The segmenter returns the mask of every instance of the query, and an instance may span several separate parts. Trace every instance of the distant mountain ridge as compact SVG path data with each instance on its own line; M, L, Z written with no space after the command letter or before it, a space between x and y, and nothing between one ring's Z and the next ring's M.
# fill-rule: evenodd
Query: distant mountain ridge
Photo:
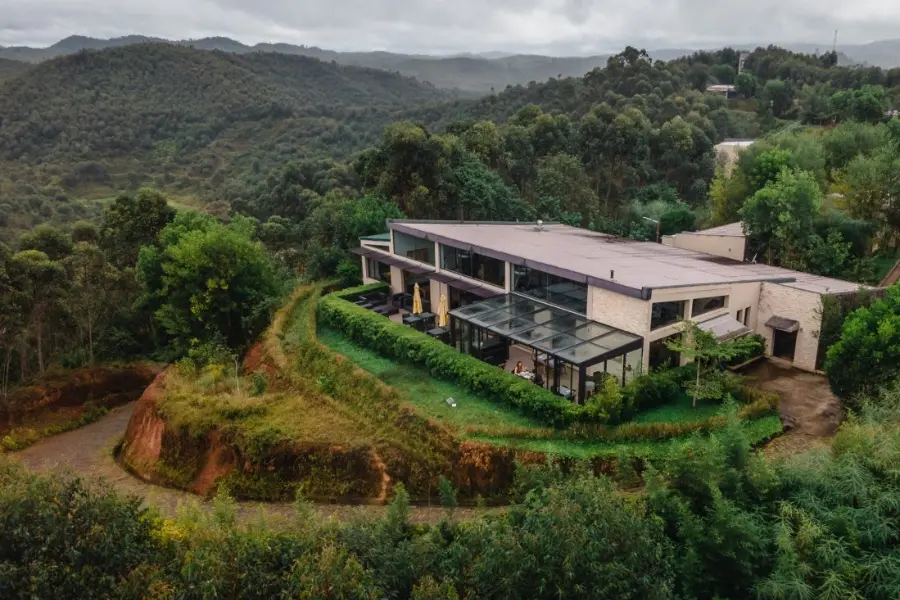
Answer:
M261 43L250 46L226 37L211 37L194 40L174 41L138 35L131 35L107 40L75 35L60 41L46 48L14 47L0 48L0 58L35 63L84 50L99 50L107 48L149 43L167 43L207 50L217 50L239 54L267 52L314 57L324 61L398 72L442 88L455 88L470 92L487 92L492 89L501 90L507 86L546 81L554 77L581 76L595 68L605 66L609 55L605 54L583 57L558 57L490 52L477 54L463 53L451 56L434 56L403 54L380 51L366 52L340 52L316 47L279 43ZM869 44L840 46L842 64L868 64L886 67L900 66L900 39L874 42ZM692 53L697 49L673 48L648 51L654 59L671 60ZM786 49L807 53L828 49L809 44L785 44ZM742 45L737 47L752 49L755 45Z

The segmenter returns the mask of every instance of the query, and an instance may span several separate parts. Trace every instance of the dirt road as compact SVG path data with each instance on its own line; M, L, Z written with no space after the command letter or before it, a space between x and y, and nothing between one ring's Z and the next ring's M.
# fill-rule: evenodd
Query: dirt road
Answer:
M36 472L46 472L58 469L68 470L84 478L102 478L124 494L142 497L147 505L155 507L165 516L175 516L179 506L188 503L197 503L206 510L211 506L193 494L156 486L137 479L121 468L112 457L112 449L124 433L135 402L112 410L101 420L79 429L46 439L12 456L24 463L27 468ZM241 519L253 519L262 514L269 522L283 520L294 516L294 507L288 503L239 502L237 516ZM375 518L385 513L384 506L323 505L316 506L323 515L346 520L354 518ZM413 522L436 522L445 514L441 507L412 507L410 517ZM461 509L456 510L456 517L461 519L472 518L477 514L477 509Z

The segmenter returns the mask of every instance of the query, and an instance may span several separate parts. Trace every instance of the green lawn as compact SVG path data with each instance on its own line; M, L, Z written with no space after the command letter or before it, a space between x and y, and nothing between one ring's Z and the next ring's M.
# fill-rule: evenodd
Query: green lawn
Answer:
M399 364L349 340L339 332L328 328L322 328L318 330L318 339L332 351L342 355L400 392L406 401L413 406L423 415L460 428L475 424L483 426L541 428L541 424L511 408L503 406L467 391L453 383L435 379L422 368ZM456 409L446 402L447 398L454 398Z
M621 452L648 459L665 455L672 448L689 443L690 435L664 441L618 442L596 441L554 440L530 440L507 437L481 436L475 435L472 439L500 446L508 446L521 449L576 458L615 457ZM783 430L779 415L770 415L745 423L744 427L750 441L754 445L769 439Z
M398 390L406 401L423 415L459 429L461 434L466 438L496 445L579 458L599 456L616 456L621 450L633 455L648 457L657 456L674 446L686 443L689 436L658 442L651 441L637 442L587 441L564 439L526 439L518 437L462 433L467 426L474 425L503 428L525 428L546 429L542 424L516 411L469 392L453 383L435 379L421 367L399 364L351 341L338 331L328 328L319 328L318 340L334 352L347 358L382 381ZM703 421L724 411L722 404L699 401L697 407L691 406L691 398L683 394L677 402L641 413L633 421L642 423ZM774 415L751 422L747 426L751 441L755 443L769 438L781 429L780 419ZM455 400L458 408L452 408L446 401L449 397Z
M689 422L704 421L723 412L723 404L699 400L696 407L692 407L692 399L684 393L675 403L662 406L640 413L634 418L634 422L643 423L672 422Z

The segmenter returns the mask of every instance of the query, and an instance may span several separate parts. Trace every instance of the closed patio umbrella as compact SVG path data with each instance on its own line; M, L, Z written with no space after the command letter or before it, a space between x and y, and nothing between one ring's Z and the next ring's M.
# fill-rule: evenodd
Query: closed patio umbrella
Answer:
M416 315L421 314L423 311L420 289L419 285L417 282L414 286L413 300L412 313Z
M446 295L441 295L437 316L438 316L438 327L442 328L447 327L449 318Z

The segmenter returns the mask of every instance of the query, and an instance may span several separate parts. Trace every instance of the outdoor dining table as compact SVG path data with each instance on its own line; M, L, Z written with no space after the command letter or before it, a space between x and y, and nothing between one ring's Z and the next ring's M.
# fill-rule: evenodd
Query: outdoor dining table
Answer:
M520 377L529 381L533 381L535 376L534 372L528 371L524 371L520 373L513 373L516 375Z

